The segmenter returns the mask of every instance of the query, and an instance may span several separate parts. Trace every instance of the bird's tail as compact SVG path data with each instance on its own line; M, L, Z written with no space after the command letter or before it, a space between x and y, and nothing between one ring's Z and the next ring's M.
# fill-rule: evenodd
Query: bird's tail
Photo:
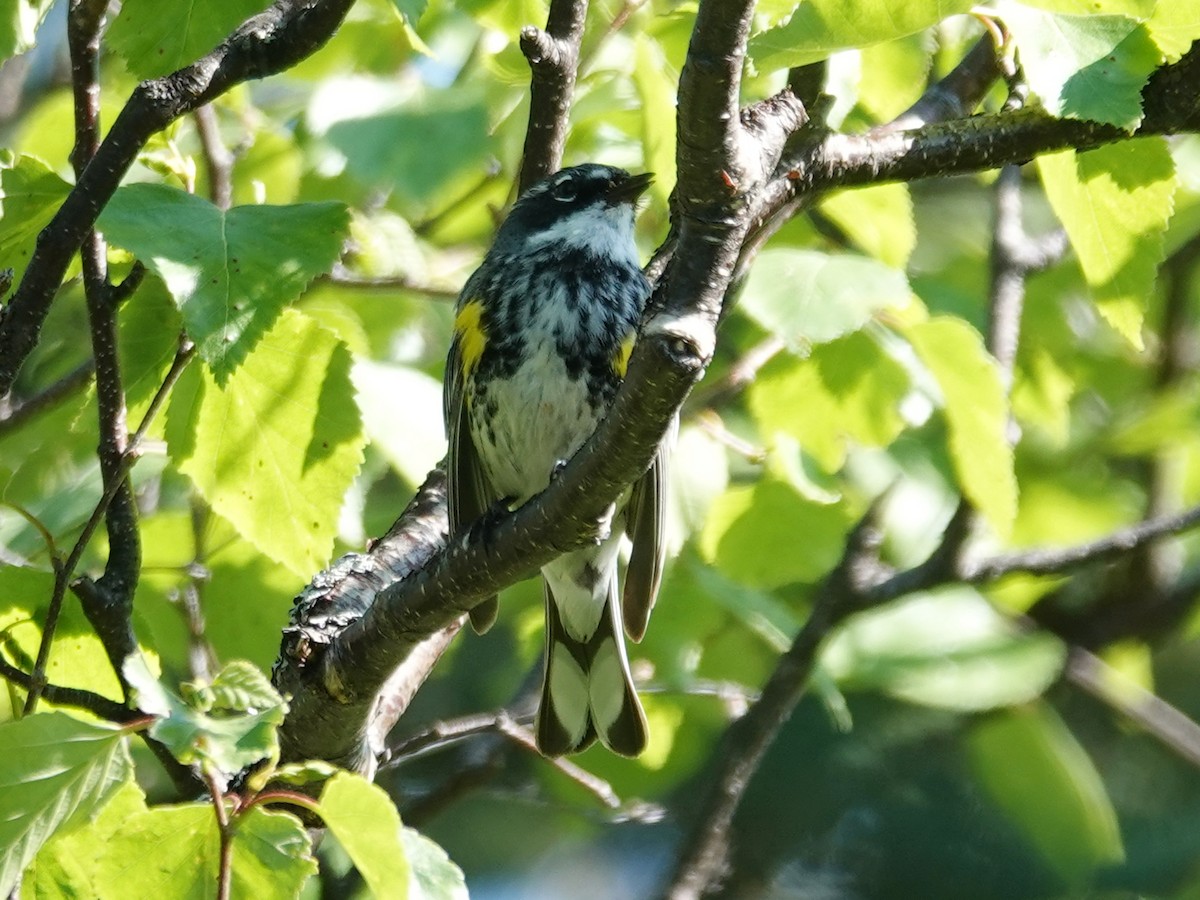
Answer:
M537 716L536 733L539 750L550 757L577 752L587 748L598 736L602 743L616 753L630 757L638 756L647 744L647 728L645 715L633 684L624 643L615 567L609 580L608 596L593 633L582 641L568 632L549 584L545 584L546 630L545 661L541 700Z

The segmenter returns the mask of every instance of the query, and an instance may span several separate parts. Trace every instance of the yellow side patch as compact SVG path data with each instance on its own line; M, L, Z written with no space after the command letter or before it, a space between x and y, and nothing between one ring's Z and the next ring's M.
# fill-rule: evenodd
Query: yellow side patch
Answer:
M630 332L622 342L612 361L613 370L623 379L626 375L629 359L632 353L636 340L636 332Z
M457 313L454 323L454 331L459 343L463 375L469 377L477 366L486 346L487 334L482 322L483 314L483 305L479 300L467 302Z

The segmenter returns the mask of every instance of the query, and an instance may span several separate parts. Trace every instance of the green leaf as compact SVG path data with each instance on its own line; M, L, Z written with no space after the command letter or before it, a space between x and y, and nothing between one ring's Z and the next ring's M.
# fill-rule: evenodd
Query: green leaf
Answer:
M37 30L42 23L53 4L53 0L5 0L0 6L0 60L4 60L16 54L24 52L33 47Z
M1081 154L1069 151L1038 157L1037 164L1048 199L1067 232L1102 316L1134 346L1142 348L1141 327L1163 253L1163 235L1174 207L1175 169L1164 139L1153 137L1115 144Z
M77 603L66 603L61 611L51 649L46 675L49 682L68 687L86 688L116 701L122 697L121 687L100 639ZM48 603L53 591L54 577L51 573L7 564L0 567L0 643L8 659L18 662L28 670L37 655L43 633L41 623L45 621ZM24 690L16 692L23 698Z
M133 253L163 279L182 312L187 332L220 382L225 380L279 315L284 305L295 299L313 278L327 271L338 257L350 220L343 203L311 203L286 206L239 206L225 212L203 199L163 185L133 183L118 190L101 216L99 225L111 242Z
M903 273L868 258L844 254L832 255L810 250L770 249L761 254L751 270L740 305L758 323L782 339L793 349L802 351L810 344L828 341L859 329L880 308L904 306L910 299L910 289Z
M94 895L102 900L123 900L130 897L192 898L206 900L216 897L220 860L220 835L213 807L210 802L156 807L129 816L101 847L95 868ZM255 806L234 819L231 861L231 897L296 898L317 867L311 852L311 842L303 825L292 814L271 811Z
M373 444L411 485L419 485L445 452L446 442L442 416L442 386L440 382L417 369L359 359L354 362L352 377L366 430ZM396 397L404 397L404 404L397 408Z
M95 882L96 893L101 900L117 900L124 897L152 897L176 900L208 900L215 897L220 851L220 838L214 811L208 802L156 807L129 817L103 847L96 865Z
M929 84L933 41L928 33L918 33L896 40L883 42L861 49L857 93L858 105L877 122L888 122L902 113L918 100ZM901 184L887 186L879 185L844 193L855 195L864 192L874 193L881 188L907 187ZM897 263L886 257L872 253L886 262L903 267L904 261Z
M283 700L263 671L245 660L233 660L225 665L207 687L206 691L212 702L213 708L237 712L252 712L283 705Z
M887 0L805 0L787 22L753 37L749 44L749 55L761 72L803 65L823 59L840 50L864 47L912 34L925 29L952 15L968 12L975 4L966 0L909 0L901 4Z
M162 281L155 276L148 276L132 297L122 306L119 322L120 354L127 406L127 416L131 430L139 425L176 355L181 327L180 315Z
M119 14L108 30L106 37L112 48L123 58L130 73L137 79L156 78L188 65L215 47L246 19L269 6L266 0L123 0Z
M156 681L137 657L131 657L124 666L126 678L135 691L139 708L158 717L150 729L151 736L163 743L179 761L187 764L207 762L226 775L232 775L265 758L275 758L278 754L278 728L287 710L286 702L271 690L273 702L259 685L255 691L269 702L251 707L251 711L217 709L211 714L173 694ZM244 672L244 664L234 664L234 672ZM199 706L208 707L209 703L200 701ZM236 676L229 676L227 680L238 680Z
M3 813L0 817L0 895L8 897L26 865L58 830L76 824L104 805L133 775L122 729L111 725L85 722L61 712L43 712L0 725L0 794L3 798Z
M340 771L336 766L321 760L310 760L298 763L291 763L279 767L271 773L271 781L301 786L327 781Z
M677 78L668 65L659 44L645 35L637 34L634 44L634 65L632 76L638 94L642 116L642 136L644 164L656 177L651 189L658 201L665 205L676 180L675 157L676 140L675 89Z
M244 362L222 386L206 371L187 371L172 394L167 421L168 450L181 471L190 477L210 505L261 551L306 578L329 559L343 497L362 461L363 435L350 381L350 357L344 346L329 333L298 312L287 309Z
M298 898L306 881L317 871L317 863L312 854L311 838L301 821L290 813L273 811L255 805L248 813L238 815L233 843L231 896L251 898Z
M14 157L10 152L0 152L0 268L12 268L14 272L14 284L19 284L32 255L38 234L49 222L69 192L70 186L38 159L24 156Z
M790 484L773 478L764 478L754 485L733 487L714 503L700 538L700 551L707 561L715 563L725 575L753 587L770 588L796 582L813 582L828 572L839 559L846 534L851 524L847 511L841 506L817 504L805 498Z
M1020 632L973 589L963 587L913 595L900 602L852 617L836 632L821 655L826 667L846 689L877 689L914 703L963 711L981 711L1034 700L1060 676L1066 653L1061 641L1048 634Z
M858 332L814 348L808 360L781 355L762 369L751 386L748 395L749 407L765 437L780 431L790 435L827 471L836 472L844 462L849 441L868 446L886 446L902 432L905 423L898 410L909 389L909 379L904 367L887 355L869 335Z
M1088 15L1122 15L1142 21L1150 17L1157 7L1164 5L1160 0L1021 0L1023 5L1061 14ZM1185 4L1172 4L1168 1L1167 5L1187 5Z
M1001 539L1010 533L1017 506L1017 487L1012 449L1006 437L1009 409L1004 387L994 361L984 348L980 335L964 321L949 317L936 317L911 326L904 333L940 388L949 434L949 449L955 472L965 495L986 518Z
M972 730L967 739L968 755L977 780L998 807L1004 811L1046 861L1070 887L1081 890L1091 883L1097 868L1122 861L1124 854L1116 815L1099 774L1083 748L1051 708L1042 705L1015 710L989 718Z
M1120 15L1060 15L1013 4L1005 8L1004 20L1013 35L1027 80L1048 111L1060 117L1100 121L1133 131L1142 119L1141 90L1160 61L1160 53L1145 27L1135 19Z
M122 784L109 801L95 813L92 820L68 831L59 833L43 847L22 877L21 900L57 900L61 898L93 898L100 895L94 884L97 864L107 842L127 819L146 810L145 796L134 780Z
M406 826L401 829L401 838L404 852L412 871L408 894L409 900L467 900L469 895L462 870L450 860L445 851L434 841L412 828Z
M1193 3L1159 0L1150 19L1147 23L1151 36L1163 54L1167 63L1177 62L1200 36L1200 7Z
M366 117L344 117L328 125L327 139L346 157L348 170L355 179L369 186L392 184L400 196L411 203L428 206L459 179L468 177L474 183L489 156L488 112L484 103L458 94L440 94L423 109L411 105ZM412 135L421 135L421 140L413 140Z
M391 800L383 790L357 775L341 771L329 781L321 794L320 813L323 821L344 849L375 896L405 900L409 895L409 885L413 875L402 841L400 818Z
M409 24L414 25L418 22L428 6L428 0L392 0L393 4L397 10Z
M859 249L886 265L898 270L904 269L916 244L916 229L911 196L907 185L898 183L837 192L821 201L819 209L842 229Z

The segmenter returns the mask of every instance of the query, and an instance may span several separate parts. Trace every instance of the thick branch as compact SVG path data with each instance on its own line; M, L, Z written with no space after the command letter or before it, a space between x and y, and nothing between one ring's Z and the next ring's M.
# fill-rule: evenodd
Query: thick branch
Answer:
M170 75L139 84L66 200L41 234L24 278L0 321L0 397L8 393L23 362L37 342L44 319L70 261L142 147L151 136L182 115L200 107L237 84L279 72L311 54L331 36L353 4L353 0L277 0L268 9L246 21L222 44L193 64Z

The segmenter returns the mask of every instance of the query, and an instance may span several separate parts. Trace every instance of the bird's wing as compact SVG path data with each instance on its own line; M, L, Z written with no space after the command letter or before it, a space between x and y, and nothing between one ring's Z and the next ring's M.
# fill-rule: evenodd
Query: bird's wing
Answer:
M666 507L669 455L675 425L660 445L648 470L633 486L626 512L626 531L633 544L622 597L622 608L626 634L636 642L642 639L660 588L666 552Z
M448 445L447 472L447 491L450 532L452 537L459 535L489 509L496 499L484 472L471 436L467 418L466 387L459 336L456 332L449 351L444 382L443 403ZM472 608L469 613L473 629L482 635L495 621L498 611L498 598L493 595Z

